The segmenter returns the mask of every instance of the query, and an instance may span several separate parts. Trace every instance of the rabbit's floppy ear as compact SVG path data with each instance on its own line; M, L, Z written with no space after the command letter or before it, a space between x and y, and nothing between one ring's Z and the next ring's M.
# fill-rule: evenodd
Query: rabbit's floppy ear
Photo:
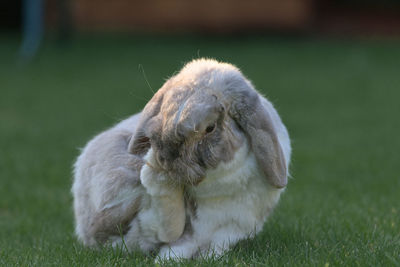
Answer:
M240 90L240 92L236 92L231 104L230 115L238 124L246 134L250 142L251 149L255 155L257 162L261 168L269 183L271 185L276 188L284 188L287 184L287 173L285 159L274 128L271 117L267 109L263 104L259 95L253 88L246 88L246 90Z
M128 152L134 154L139 155L143 155L147 152L150 147L150 142L149 133L151 132L151 128L157 127L161 125L157 116L160 112L160 111L164 96L164 90L160 89L146 105L142 112L141 117L135 132L129 142L128 148Z

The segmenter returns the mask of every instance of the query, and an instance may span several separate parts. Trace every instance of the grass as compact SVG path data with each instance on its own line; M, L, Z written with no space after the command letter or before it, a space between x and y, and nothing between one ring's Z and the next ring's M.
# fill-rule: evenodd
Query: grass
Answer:
M121 119L141 110L152 94L143 76L143 68L151 87L155 90L186 61L199 56L212 57L237 64L257 87L274 102L290 132L293 141L292 178L278 207L265 226L264 231L254 239L242 242L220 259L176 262L169 265L208 266L264 265L272 266L400 266L400 179L399 175L400 127L400 41L382 41L282 40L260 37L235 38L170 37L139 36L135 37L84 36L65 46L60 46L48 39L35 61L24 67L15 63L18 39L11 36L0 36L0 266L147 266L153 263L153 258L137 253L126 255L119 251L105 250L95 251L82 247L74 237L70 190L71 182L71 166L81 147L95 134Z

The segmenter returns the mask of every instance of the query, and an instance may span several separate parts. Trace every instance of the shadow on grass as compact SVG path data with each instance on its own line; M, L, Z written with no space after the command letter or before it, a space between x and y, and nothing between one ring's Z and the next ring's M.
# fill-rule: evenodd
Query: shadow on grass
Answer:
M236 244L231 250L219 257L209 258L200 258L193 260L189 259L169 260L162 260L156 264L156 253L149 254L145 254L139 251L127 252L125 248L114 248L107 246L97 249L88 248L77 242L74 242L73 246L75 258L70 264L78 264L98 265L102 266L106 265L117 266L137 266L155 266L159 265L164 266L230 266L254 264L259 265L274 263L289 263L281 258L286 258L297 251L306 244L311 242L305 238L303 233L298 229L294 229L279 227L274 230L272 226L268 226L258 235L254 238L245 239Z

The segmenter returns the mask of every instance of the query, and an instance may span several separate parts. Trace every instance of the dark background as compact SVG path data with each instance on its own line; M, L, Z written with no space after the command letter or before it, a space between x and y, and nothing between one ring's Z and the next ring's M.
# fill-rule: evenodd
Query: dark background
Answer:
M142 1L116 0L112 1L102 0L95 1L85 0L48 0L44 1L46 28L54 30L67 27L78 32L84 31L155 32L221 32L279 32L303 34L309 33L345 35L398 35L400 31L400 2L396 0L384 0L380 1L368 0L327 0L323 1L309 0L303 0L263 1L259 0L245 1L234 0L216 1L171 0L165 1L158 0ZM21 30L21 20L22 0L3 0L0 4L0 30L17 31Z

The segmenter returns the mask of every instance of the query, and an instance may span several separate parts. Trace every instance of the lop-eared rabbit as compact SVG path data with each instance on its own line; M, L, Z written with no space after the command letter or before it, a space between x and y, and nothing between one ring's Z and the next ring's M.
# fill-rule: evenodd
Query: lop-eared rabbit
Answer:
M276 205L287 183L288 171L291 149L288 133L273 105L256 91L251 83L235 66L209 59L199 59L186 64L180 72L166 81L141 112L130 117L92 139L85 147L75 163L74 172L73 194L77 236L86 245L95 247L105 244L146 252L158 252L160 258L194 258L200 256L220 255L240 240L257 234Z

